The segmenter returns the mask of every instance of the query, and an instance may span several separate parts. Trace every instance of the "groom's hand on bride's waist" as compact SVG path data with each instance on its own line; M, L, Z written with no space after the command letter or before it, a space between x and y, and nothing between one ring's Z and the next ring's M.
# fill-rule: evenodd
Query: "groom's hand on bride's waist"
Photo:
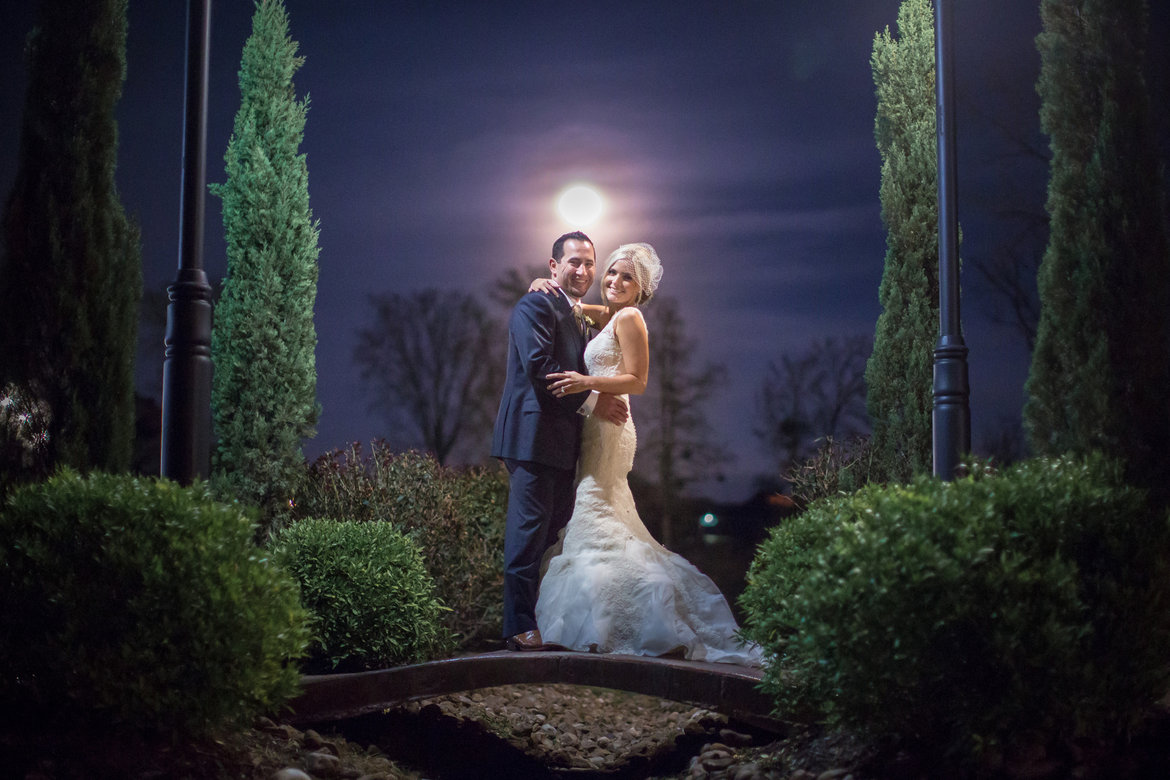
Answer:
M622 398L608 393L600 393L595 407L593 411L593 415L616 425L624 425L629 416L628 406Z

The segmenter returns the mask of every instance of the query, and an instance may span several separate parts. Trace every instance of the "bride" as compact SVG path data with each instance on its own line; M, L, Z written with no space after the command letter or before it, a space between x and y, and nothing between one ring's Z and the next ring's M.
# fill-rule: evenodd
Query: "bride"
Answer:
M758 666L761 662L761 648L740 641L731 608L712 581L689 562L656 542L638 516L627 480L635 455L636 439L632 417L622 427L588 416L584 422L574 511L558 545L549 552L536 606L536 618L543 641L575 650L657 656L680 655L686 659ZM609 257L601 285L605 306L585 305L583 312L602 327L584 351L589 375L571 371L549 375L550 389L557 396L593 390L616 394L641 394L647 386L649 362L648 331L639 306L650 300L663 274L660 259L648 243L622 245ZM537 280L531 289L555 291L549 280Z

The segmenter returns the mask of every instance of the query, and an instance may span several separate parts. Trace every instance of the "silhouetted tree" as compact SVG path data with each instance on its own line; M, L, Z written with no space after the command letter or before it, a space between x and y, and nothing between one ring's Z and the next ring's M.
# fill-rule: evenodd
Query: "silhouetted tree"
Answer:
M758 415L754 433L775 457L779 473L784 473L799 461L811 456L817 447L817 441L826 437L842 440L864 433L868 428L865 406L865 367L871 348L870 339L864 335L839 339L828 337L815 341L802 353L796 356L782 355L779 362L771 361L757 397Z
M262 509L271 527L276 513L284 510L303 466L302 439L314 435L319 410L316 393L314 306L318 273L318 225L310 211L306 158L299 152L309 100L296 100L292 77L303 61L288 33L288 18L282 0L261 0L254 13L252 33L245 44L239 76L241 102L226 155L227 183L212 185L212 192L222 199L229 264L214 322L212 352L215 368L211 401L218 443L213 459L213 477L218 490Z
M1100 449L1127 460L1142 483L1165 489L1168 479L1170 435L1168 316L1170 309L1170 270L1161 171L1149 119L1149 101L1142 72L1148 11L1144 0L1043 0L1041 7L1044 29L1036 41L1041 53L1041 121L1053 149L1048 204L1052 230L1038 279L1042 308L1027 390L1025 418L1032 448L1041 455Z
M373 324L358 331L359 342L353 355L373 398L371 407L385 412L392 429L387 439L404 444L419 443L443 465L455 454L474 462L485 457L503 383L504 330L488 315L475 296L459 292L427 289L415 293L372 296L370 301L376 311Z
M1025 435L1019 418L1008 416L1001 416L996 425L987 427L982 434L979 449L980 454L993 460L997 466L1003 467L1024 459L1027 454Z
M115 177L118 138L115 110L125 76L126 0L42 0L26 50L29 70L16 179L4 213L5 254L0 270L0 308L6 321L0 344L0 388L12 385L14 396L46 414L47 437L35 452L23 451L24 463L4 465L36 477L60 465L118 472L129 468L135 419L133 374L137 305L141 289L139 234L118 200Z
M875 136L882 161L881 193L882 217L888 231L886 258L878 295L883 309L877 323L874 346L866 371L867 409L871 420L873 454L888 480L901 481L930 469L932 446L931 430L933 353L938 331L938 241L937 154L935 126L934 30L932 6L928 0L903 0L898 15L898 39L887 30L876 35L871 60L878 101Z
M1041 254L1033 249L1027 236L1017 234L997 246L991 255L982 262L973 263L974 267L990 286L996 301L1006 307L1008 313L997 312L994 316L995 320L1014 329L1023 340L1029 352L1034 348L1039 315L1039 302L1036 284Z
M968 257L966 261L987 283L991 295L973 302L990 304L989 316L994 322L1007 326L1019 335L1029 352L1033 349L1039 313L1039 302L1036 279L1048 232L1048 215L1033 189L1048 167L1050 156L1036 121L1020 123L1018 117L1036 117L1038 100L1033 84L1021 83L1017 72L1004 63L1001 70L992 64L992 75L985 85L988 109L979 113L980 122L972 132L998 139L995 153L975 162L975 166L996 175L996 185L981 194L975 193L976 205L994 216L997 226L987 234L995 238L988 254Z
M706 417L704 406L721 384L725 375L725 367L715 363L693 366L696 348L695 340L687 336L678 300L667 297L656 297L644 310L650 335L650 378L646 393L632 402L639 437L637 469L657 483L661 492L662 516L658 518L660 542L668 547L675 543L679 511L686 488L695 482L718 477L718 467L732 457L717 439ZM656 518L643 517L652 525Z
M550 277L550 272L547 264L533 264L522 268L510 268L501 273L493 282L488 291L488 297L505 313L503 322L505 326L512 309L523 295L528 291L529 287L534 279Z

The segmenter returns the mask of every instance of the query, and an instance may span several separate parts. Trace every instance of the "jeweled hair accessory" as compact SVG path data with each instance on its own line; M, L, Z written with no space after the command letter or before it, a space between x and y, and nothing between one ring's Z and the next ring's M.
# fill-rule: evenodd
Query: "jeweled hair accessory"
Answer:
M620 246L609 256L606 267L607 271L618 260L627 260L633 267L633 274L640 288L640 294L639 303L644 303L652 297L661 281L663 270L660 259L652 246L646 243L633 243Z

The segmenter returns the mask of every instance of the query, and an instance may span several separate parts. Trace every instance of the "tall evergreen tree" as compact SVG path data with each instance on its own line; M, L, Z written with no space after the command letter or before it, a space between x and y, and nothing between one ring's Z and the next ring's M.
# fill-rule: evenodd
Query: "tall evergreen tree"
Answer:
M1170 445L1170 408L1165 397L1170 384L1170 350L1167 332L1170 308L1170 265L1161 170L1151 129L1149 100L1143 75L1148 12L1144 0L1044 0L1041 6L1043 29L1036 42L1041 54L1041 123L1050 140L1052 156L1047 206L1052 227L1039 275L1041 314L1027 389L1025 419L1033 451L1050 454L1100 449L1128 460L1135 476L1153 487L1169 483L1167 449Z
M0 345L0 388L9 387L47 414L47 437L29 471L36 475L60 465L121 472L129 467L134 431L133 361L135 352L137 307L142 288L138 228L126 217L114 184L118 138L115 110L125 76L126 0L42 0L26 51L29 73L16 179L4 213L5 256L0 269L0 309L6 322Z
M898 12L898 39L887 29L875 37L871 63L877 95L876 142L882 161L880 200L888 234L884 270L878 296L883 310L877 322L873 351L866 367L867 407L873 429L872 442L875 459L887 480L902 481L931 468L932 437L931 432L933 351L938 335L938 213L933 10L929 0L904 0Z
M282 0L261 0L254 14L252 32L244 47L239 78L242 99L226 154L227 181L211 188L222 200L229 263L214 323L211 348L215 369L212 393L213 414L218 443L213 456L213 477L218 490L260 507L270 525L291 496L303 460L301 440L314 434L319 409L316 394L314 306L318 273L318 223L313 220L309 202L306 156L300 152L309 100L297 101L292 80L303 61L288 33L288 16Z

